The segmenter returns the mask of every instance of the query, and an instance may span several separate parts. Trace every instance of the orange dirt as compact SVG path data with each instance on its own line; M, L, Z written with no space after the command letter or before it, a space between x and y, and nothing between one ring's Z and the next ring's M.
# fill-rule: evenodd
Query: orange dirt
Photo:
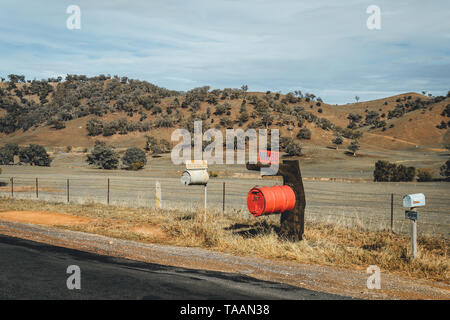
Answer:
M0 212L0 220L12 222L27 223L52 227L57 226L73 226L91 223L93 223L98 219L75 216L70 214L39 211L6 211L4 212ZM163 240L167 238L167 236L159 226L146 224L135 225L128 230L140 236L144 239ZM124 221L116 220L108 220L108 224L116 226L120 226L124 224Z
M4 212L0 212L0 219L12 222L17 222L26 223L49 226L64 225L76 225L90 222L92 219L88 218L72 216L67 214L47 212L37 211L8 211Z

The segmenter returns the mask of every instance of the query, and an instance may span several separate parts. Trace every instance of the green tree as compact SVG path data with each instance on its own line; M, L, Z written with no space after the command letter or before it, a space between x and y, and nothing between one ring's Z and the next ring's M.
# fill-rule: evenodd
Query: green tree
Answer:
M422 182L427 182L432 181L432 174L431 170L427 169L419 169L417 173L417 181Z
M310 140L311 138L311 130L307 128L302 128L301 130L300 128L298 135L297 133L297 138L300 139Z
M360 148L359 142L357 140L353 140L348 147L348 151L349 149L353 154L353 156L356 156L356 153Z
M86 126L86 130L88 131L88 135L91 136L97 136L103 133L103 124L100 120L96 119L91 119L87 121Z
M375 169L373 173L374 179L374 181L379 182L389 182L391 179L393 171L395 164L392 164L387 161L380 160L375 163Z
M448 180L450 177L450 160L449 158L440 168L440 175L444 177L444 178Z
M29 165L42 166L50 166L50 165L52 161L49 156L44 147L40 145L32 144L31 144L27 147L23 148L19 150L19 157L21 162L31 164Z
M19 147L17 144L13 143L9 143L0 148L0 165L9 165L14 163L14 156L19 154Z
M122 162L124 166L128 169L134 170L138 170L141 169L146 165L147 161L145 152L141 149L136 147L132 147L132 148L127 149L122 159Z
M100 168L107 169L117 169L119 162L119 156L117 152L111 147L106 145L106 143L101 141L95 141L94 147L91 153L87 155L87 160L88 164L93 165Z
M288 156L298 156L302 155L302 148L301 144L297 141L291 140L293 141L289 141L284 148L284 149Z
M336 150L338 150L338 146L342 144L344 140L343 139L341 135L336 135L336 136L332 141L332 143L336 145Z
M157 145L158 143L156 138L152 136L145 136L146 140L146 144L145 149L147 151L151 151L152 146Z

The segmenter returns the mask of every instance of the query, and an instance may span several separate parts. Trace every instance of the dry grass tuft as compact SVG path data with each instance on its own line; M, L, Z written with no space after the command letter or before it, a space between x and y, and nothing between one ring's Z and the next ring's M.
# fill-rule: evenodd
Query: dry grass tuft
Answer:
M306 224L304 240L296 243L284 240L279 237L279 224L267 218L249 219L239 218L235 216L222 216L217 212L209 212L204 223L204 212L189 212L177 210L136 209L90 203L82 205L65 204L28 200L15 200L0 198L0 211L36 210L66 213L95 219L87 224L61 227L73 230L95 233L118 238L148 242L156 242L179 246L202 247L238 255L255 256L271 259L295 261L303 263L329 265L339 267L365 270L370 265L377 265L384 271L417 278L431 279L450 283L450 261L448 257L450 240L423 236L418 238L418 257L414 260L409 259L410 241L408 236L394 234L384 231L369 231L315 222ZM165 237L154 237L133 231L138 227L144 225L158 226Z

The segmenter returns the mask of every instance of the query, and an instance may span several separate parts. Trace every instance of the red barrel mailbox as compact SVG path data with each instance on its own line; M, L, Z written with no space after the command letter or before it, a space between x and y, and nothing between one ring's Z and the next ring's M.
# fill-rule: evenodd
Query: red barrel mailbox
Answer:
M255 187L250 190L247 197L247 205L250 212L255 217L265 214L280 213L291 210L295 207L296 199L295 194L293 190L290 186L286 185L281 186L263 187Z

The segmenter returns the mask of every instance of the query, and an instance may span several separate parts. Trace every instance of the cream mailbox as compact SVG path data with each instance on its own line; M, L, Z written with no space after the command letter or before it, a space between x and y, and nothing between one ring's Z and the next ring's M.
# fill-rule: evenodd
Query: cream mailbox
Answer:
M425 195L421 193L417 193L419 194L415 194L405 195L403 198L403 207L408 208L413 208L421 206L425 206Z
M415 208L425 206L426 202L425 201L425 195L421 193L414 194L406 195L403 198L403 206L410 209L405 211L405 218L411 220L411 254L413 259L415 259L417 255L417 228L418 212Z
M189 161L189 159L186 163L186 169L181 176L181 180L182 184L187 185L207 185L209 179L209 175L207 169L207 160L199 160Z

